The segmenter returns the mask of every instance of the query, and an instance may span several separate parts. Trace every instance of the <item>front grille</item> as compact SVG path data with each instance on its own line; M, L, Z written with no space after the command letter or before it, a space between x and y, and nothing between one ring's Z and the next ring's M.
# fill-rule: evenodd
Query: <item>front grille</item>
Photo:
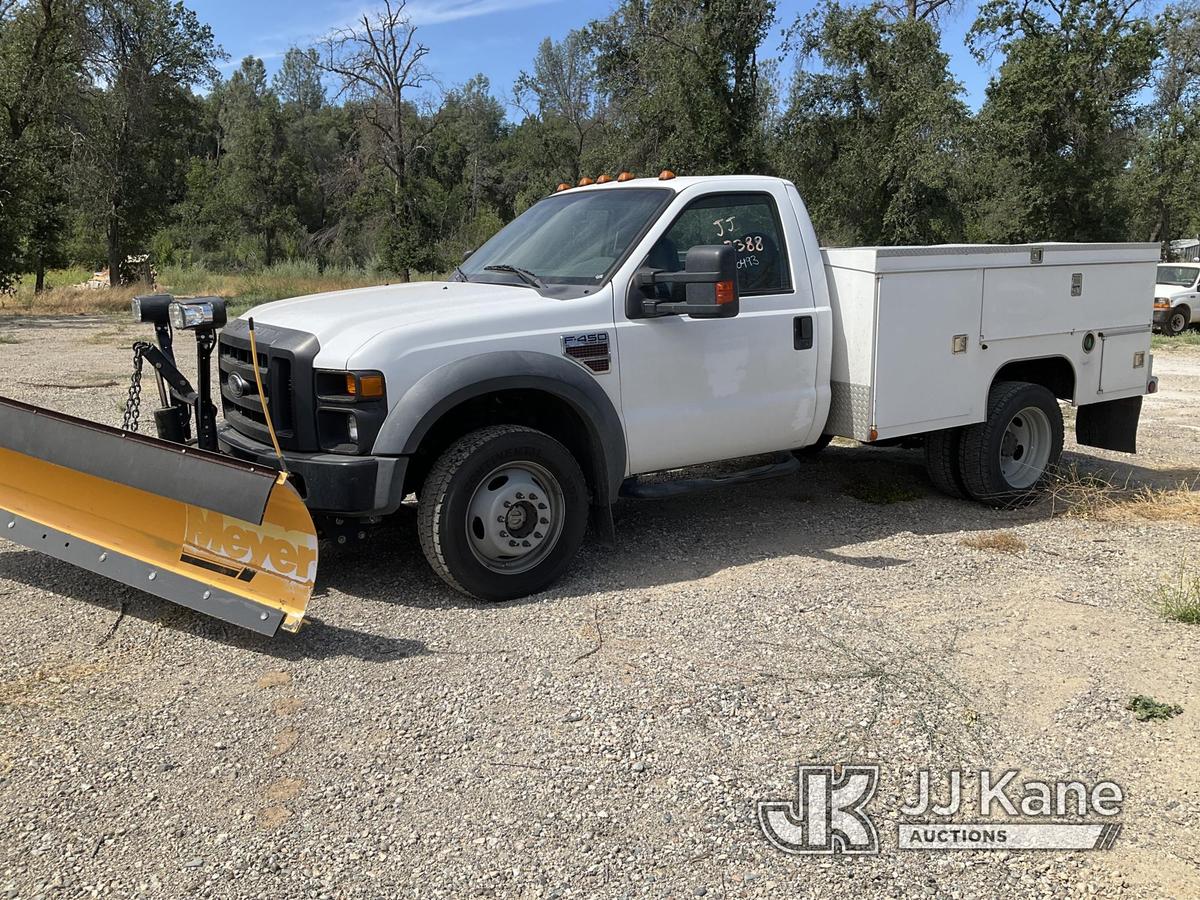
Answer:
M318 449L314 408L312 363L319 347L315 337L304 332L263 325L256 325L257 361L250 350L248 328L244 320L233 320L219 338L218 369L222 408L225 419L233 429L260 443L270 444L270 436L255 379L255 362L265 395L265 402L282 448L304 452Z

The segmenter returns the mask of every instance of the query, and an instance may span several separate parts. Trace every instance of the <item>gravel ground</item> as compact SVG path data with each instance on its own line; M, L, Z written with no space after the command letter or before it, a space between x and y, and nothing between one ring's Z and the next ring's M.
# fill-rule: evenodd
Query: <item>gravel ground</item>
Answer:
M411 510L364 548L325 551L310 624L300 635L261 639L0 541L0 896L386 897L781 896L1200 896L1198 756L1200 630L1159 616L1150 594L1196 550L1197 527L1175 521L1103 522L983 509L934 494L913 451L834 446L789 479L663 501L620 504L616 550L587 547L565 581L541 596L497 607L470 603L448 591L428 570L418 550ZM1114 779L1126 789L1122 832L1113 850L1092 852L896 851L896 813L924 768L1020 768L1023 778ZM0 393L110 422L118 421L134 329L109 319L0 320ZM756 825L756 801L794 796L796 763L854 761L882 766L873 812L884 845L878 857L794 857L771 848ZM1147 400L1137 458L1070 449L1069 462L1165 485L1198 475L1200 351L1158 352L1162 391ZM916 499L879 506L847 497L847 485L873 477L910 487ZM1136 722L1124 704L1132 693L1183 705L1184 714L1167 722ZM1018 552L972 549L963 540L1002 531L1024 542Z

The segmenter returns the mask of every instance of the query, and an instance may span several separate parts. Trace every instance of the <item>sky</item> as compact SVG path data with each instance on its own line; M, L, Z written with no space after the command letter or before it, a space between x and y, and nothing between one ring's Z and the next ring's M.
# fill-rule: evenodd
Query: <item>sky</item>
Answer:
M449 89L482 72L491 80L492 92L515 112L510 103L513 82L521 70L529 68L538 45L547 36L558 39L571 30L610 13L617 0L409 0L408 11L421 39L431 50L426 62L440 84ZM307 46L332 27L345 24L373 8L368 0L192 0L187 4L212 27L217 40L231 57L221 68L228 75L246 55L260 56L273 73L289 45ZM952 74L963 84L970 107L979 108L991 71L975 62L965 47L965 36L974 16L974 4L968 4L942 20L944 49L950 54ZM782 29L814 6L813 0L778 0L778 23L765 48L770 55L778 55ZM787 59L781 73L789 77L795 64Z

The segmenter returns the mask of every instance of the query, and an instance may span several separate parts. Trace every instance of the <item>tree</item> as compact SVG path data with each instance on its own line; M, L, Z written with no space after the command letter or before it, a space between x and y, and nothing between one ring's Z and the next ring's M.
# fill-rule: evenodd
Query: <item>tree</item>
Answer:
M1152 99L1140 113L1140 138L1130 166L1126 186L1126 200L1133 214L1133 237L1164 242L1164 251L1171 238L1200 235L1200 209L1197 205L1195 184L1190 175L1200 170L1200 5L1194 0L1188 0L1166 8L1157 21L1156 30L1162 54L1155 71Z
M274 77L272 87L281 102L301 115L315 113L325 105L326 97L321 78L322 71L318 54L314 48L302 49L293 46L286 52L279 70Z
M968 134L969 114L961 98L962 87L948 74L948 58L939 48L939 34L931 22L917 18L894 18L881 7L855 8L832 2L796 22L788 44L817 65L798 67L779 129L776 151L778 169L796 183L824 240L840 244L885 244L943 242L962 239L958 175Z
M981 151L971 162L981 184L973 205L972 238L1002 241L1123 239L1127 232L1127 215L1121 202L1120 181L1133 149L1136 99L1147 83L1156 52L1153 29L1135 0L991 0L983 5L970 33L971 50L982 60L998 49L1006 55L979 115Z
M552 161L555 179L574 184L582 176L584 155L594 145L597 132L605 127L607 111L605 99L600 93L593 52L584 33L572 30L562 41L556 42L549 38L543 40L534 59L532 72L521 72L514 85L514 99L527 117L538 125L539 138L548 159Z
M363 120L372 132L373 141L366 145L371 161L387 175L388 204L383 243L383 256L405 282L413 269L423 267L433 260L427 227L430 219L417 194L411 170L414 156L429 150L423 142L436 123L419 115L411 96L433 80L424 63L429 48L416 40L416 32L405 12L406 0L383 0L383 7L374 14L364 14L354 25L334 29L322 42L321 67L341 80L340 94L360 103Z
M87 72L94 82L83 127L86 152L78 183L89 202L93 219L103 231L110 278L117 283L125 257L142 243L167 216L167 203L182 191L182 171L176 162L197 109L190 87L216 78L214 62L224 56L215 43L211 30L180 2L165 0L92 0L89 27L93 42L87 61Z
M71 143L69 129L80 89L78 72L82 64L82 5L74 0L36 0L8 4L0 10L0 253L0 292L12 288L19 273L31 266L35 271L35 290L42 290L46 265L61 258L67 196L65 184Z
M769 168L765 126L772 98L768 81L761 77L759 50L776 17L774 0L624 0L611 17L591 24L588 34L596 49L597 74L616 127L605 150L608 167L651 170L670 168L690 173L764 172Z
M247 56L239 69L217 94L218 118L223 136L224 157L219 162L223 185L237 212L243 232L253 236L260 247L262 264L270 266L277 260L282 236L299 231L296 209L300 183L304 178L303 164L288 146L278 98L267 86L265 68L261 59Z

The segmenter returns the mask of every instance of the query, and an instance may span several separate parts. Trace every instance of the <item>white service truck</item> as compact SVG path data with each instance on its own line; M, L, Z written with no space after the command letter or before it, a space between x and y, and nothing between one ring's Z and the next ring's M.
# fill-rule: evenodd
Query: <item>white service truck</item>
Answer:
M1200 263L1179 263L1173 264L1163 263L1158 266L1154 295L1154 306L1153 325L1168 336L1176 336L1193 324L1200 323Z
M639 495L637 476L773 452L821 448L834 434L870 443L921 439L933 483L945 493L993 504L1012 504L1031 496L1057 462L1064 443L1060 401L1075 405L1079 443L1133 453L1142 396L1155 390L1149 334L1158 244L1062 244L821 249L802 199L788 180L752 176L678 177L665 173L657 178L622 177L559 190L531 207L465 259L449 281L382 286L285 300L253 309L257 339L257 376L245 316L226 325L217 348L223 423L216 429L222 453L277 468L259 380L288 471L309 509L352 531L391 513L415 493L420 543L432 567L448 584L479 599L502 600L537 592L559 578L574 557L590 521L601 540L612 536L611 506L622 493Z

